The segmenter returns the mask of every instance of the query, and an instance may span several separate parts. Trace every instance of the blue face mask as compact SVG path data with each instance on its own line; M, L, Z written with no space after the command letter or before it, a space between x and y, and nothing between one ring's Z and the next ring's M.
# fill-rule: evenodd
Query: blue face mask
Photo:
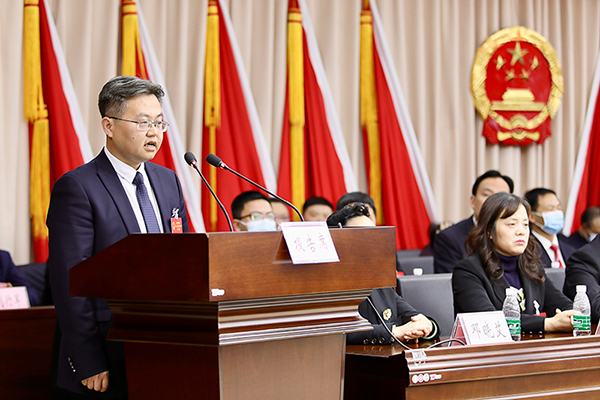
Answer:
M276 223L273 219L264 218L259 220L250 221L247 223L241 222L246 225L249 231L257 232L262 231L276 231L277 229Z
M534 212L531 213L542 217L544 221L544 225L539 224L538 222L533 222L538 226L545 232L551 235L555 235L563 229L564 225L564 213L560 210L556 210L554 211L542 213Z

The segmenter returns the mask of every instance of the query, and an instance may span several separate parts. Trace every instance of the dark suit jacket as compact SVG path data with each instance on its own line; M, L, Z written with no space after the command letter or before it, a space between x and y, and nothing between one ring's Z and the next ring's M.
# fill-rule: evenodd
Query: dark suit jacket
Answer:
M69 297L69 269L77 264L132 233L141 232L135 216L119 178L103 150L97 157L88 163L63 175L54 185L47 219L49 231L49 256L48 265L52 294L62 334L58 358L57 385L76 393L84 392L81 380L106 370L110 370L108 397L120 397L127 391L122 342L106 342L106 336L112 322L112 312L103 298ZM179 180L173 171L151 163L144 164L160 210L164 232L171 232L170 218L174 207L179 209L184 231L188 231L187 216Z
M559 249L565 262L566 263L569 258L575 250L568 242L567 237L560 233L557 235L559 244ZM530 236L530 240L533 239L537 244L540 252L541 258L540 260L544 268L551 268L552 261L543 247L537 238L532 234Z
M39 305L40 301L40 295L30 284L15 265L9 253L5 251L0 251L0 282L10 282L14 286L25 286L27 289L30 305L33 306Z
M566 238L566 241L576 250L589 243L587 239L582 236L579 231L577 231Z
M592 322L596 323L600 317L600 235L591 242L574 252L567 263L565 281L563 291L569 298L574 299L576 292L576 285L586 285L588 298L590 299L592 315Z
M391 331L393 325L400 326L405 324L411 321L411 317L420 313L400 296L396 292L393 288L380 288L373 290L369 297L377 309L377 313L369 303L368 300L363 301L358 308L360 315L371 323L374 329L370 331L355 332L347 334L347 344L392 344L394 341L385 326ZM433 339L438 337L440 330L436 321L428 317L432 321L433 329L427 339ZM385 327L377 315L378 313L383 319L383 312L388 309L392 312L388 320L384 319Z
M458 262L466 257L466 252L465 243L468 235L474 226L472 216L441 231L436 237L433 243L434 261L434 273L451 273Z
M502 310L505 294L505 290L509 285L503 275L499 280L491 281L487 276L481 263L479 255L475 253L459 263L454 270L452 280L455 313L465 313ZM539 304L540 312L546 312L548 317L554 316L556 308L563 310L572 310L572 301L568 298L547 279L541 284L528 278L519 271L519 275L525 298L525 308L521 316L522 332L540 332L544 330L544 317L534 315L535 309L533 302L535 299Z

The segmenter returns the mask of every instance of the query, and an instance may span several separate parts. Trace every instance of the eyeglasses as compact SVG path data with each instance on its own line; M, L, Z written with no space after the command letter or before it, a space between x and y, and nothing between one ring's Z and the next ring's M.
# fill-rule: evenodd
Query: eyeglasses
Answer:
M249 217L252 221L256 221L266 219L264 218L275 221L277 219L275 213L271 212L266 214L258 212L250 212L252 213L240 217L240 220L244 219Z
M158 129L162 132L168 131L169 123L165 121L157 121L155 122L147 120L134 121L115 117L107 117L113 119L127 122L136 123L138 131L145 131L145 132L149 131L152 127L156 127Z

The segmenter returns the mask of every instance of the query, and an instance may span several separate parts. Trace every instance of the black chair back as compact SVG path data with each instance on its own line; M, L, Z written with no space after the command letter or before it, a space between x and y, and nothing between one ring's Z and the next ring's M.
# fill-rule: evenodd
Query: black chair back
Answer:
M398 284L399 294L410 304L421 313L436 320L440 327L441 331L441 336L450 336L454 322L454 316L453 297L451 280L452 274L448 273L446 274L431 274L420 276L402 276L398 277Z

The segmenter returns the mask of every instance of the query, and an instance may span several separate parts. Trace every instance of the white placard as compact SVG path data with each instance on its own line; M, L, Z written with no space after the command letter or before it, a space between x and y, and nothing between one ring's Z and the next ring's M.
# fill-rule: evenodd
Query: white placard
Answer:
M12 287L0 288L0 310L5 309L18 309L29 308L30 306L29 300L26 287L22 286L18 287Z
M489 312L465 313L457 314L452 334L452 338L463 340L467 345L474 344L487 344L507 342L512 342L511 335L506 320L502 311L493 311ZM453 342L452 346L458 345Z
M309 222L286 222L279 225L281 229L289 251L291 258L293 264L324 263L333 262L339 262L339 258L328 227L325 221Z

